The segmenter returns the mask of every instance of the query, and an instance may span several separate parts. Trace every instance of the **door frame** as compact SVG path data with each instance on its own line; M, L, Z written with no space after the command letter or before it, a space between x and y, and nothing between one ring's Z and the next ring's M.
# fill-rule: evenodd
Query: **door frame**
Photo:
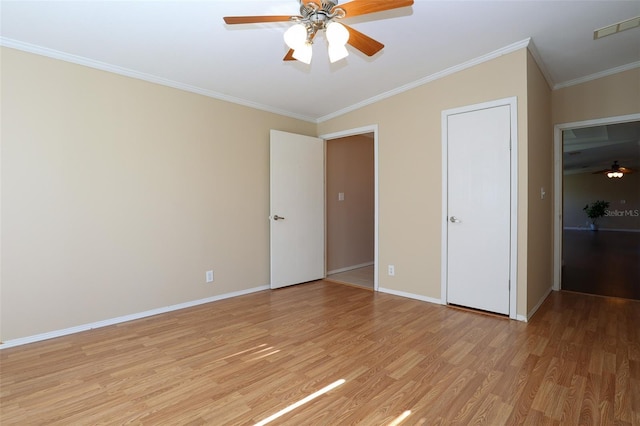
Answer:
M553 245L554 249L553 262L553 284L552 288L555 292L561 290L562 260L563 238L563 185L564 178L563 171L563 142L562 135L563 131L581 128L629 122L636 121L640 121L640 113L626 115L608 117L604 118L557 124L554 127L554 232Z
M324 140L325 148L325 183L326 181L326 144L327 140L336 139L351 136L359 135L367 133L373 133L374 153L374 291L378 291L379 281L379 194L378 165L379 161L378 140L378 124L372 125L341 131L319 135L318 137ZM327 272L326 263L326 226L325 229L325 277ZM325 225L327 222L327 215L326 196L325 199Z
M517 97L511 97L445 110L441 113L442 147L442 220L441 227L442 231L441 244L441 304L447 305L448 279L448 171L448 116L501 106L510 106L510 114L511 149L510 160L511 164L510 189L510 243L509 318L517 320L517 266L518 258L517 254L518 242L518 144Z

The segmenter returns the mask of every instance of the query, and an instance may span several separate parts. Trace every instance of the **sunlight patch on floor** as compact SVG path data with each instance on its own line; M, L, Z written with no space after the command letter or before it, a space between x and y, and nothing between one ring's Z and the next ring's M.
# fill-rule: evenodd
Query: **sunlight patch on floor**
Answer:
M387 425L388 426L397 426L399 425L406 419L411 415L411 410L406 410L399 416Z
M287 413L288 413L310 401L320 396L345 383L347 381L344 379L340 379L325 387L319 390L297 402L286 407L285 408L255 424L255 426L261 426L265 425Z

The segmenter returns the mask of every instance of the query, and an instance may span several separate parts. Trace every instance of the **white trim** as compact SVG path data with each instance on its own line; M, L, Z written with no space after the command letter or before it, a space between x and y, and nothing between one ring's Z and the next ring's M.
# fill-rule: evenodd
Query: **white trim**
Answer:
M510 284L509 317L520 321L522 317L517 314L517 297L518 231L518 130L517 107L517 97L511 97L442 111L441 119L442 147L442 178L441 257L441 299L443 304L447 304L447 276L448 228L447 223L448 213L447 209L448 201L448 183L447 179L448 157L448 128L447 124L449 115L464 113L484 109L507 105L510 107L511 134L511 197L510 201L511 209L510 216L511 220L510 241Z
M0 345L0 350L8 348L58 337L122 323L169 312L230 298L265 290L269 290L269 286L266 285L224 294L164 307L118 317L90 323L68 328L15 339L8 340Z
M553 90L564 88L571 86L580 84L626 71L634 69L640 67L640 61L636 61L628 64L606 70L597 73L582 77L557 84L553 86Z
M562 253L562 238L563 220L562 216L563 186L563 166L562 161L563 153L562 132L566 130L636 121L640 121L640 113L610 117L573 122L556 124L554 127L554 228L553 281L553 290L557 291L561 289Z
M635 62L576 79L554 85L551 77L535 46L530 38L525 39L465 62L446 69L399 87L372 97L337 111L318 118L308 116L220 93L141 72L44 47L1 36L0 45L10 48L72 63L161 85L260 110L317 124L321 123L369 105L455 73L475 66L513 52L523 48L528 48L534 58L547 82L553 90L575 85L640 67L640 61Z
M545 293L534 307L527 313L527 317L523 321L527 321L533 317L533 316L542 305L549 295L553 290L553 288L549 287Z
M170 87L237 104L317 124L377 102L455 73L529 46L532 38L525 39L468 61L378 95L337 111L318 118L307 116L219 93L145 73L63 52L0 36L0 45L11 48L93 68Z
M374 136L373 140L374 142L374 291L378 291L379 281L379 152L378 129L378 124L366 126L327 134L320 135L319 137L325 140L357 135L373 132ZM325 201L325 213L326 211L326 199Z
M402 297L414 299L422 301L441 305L443 304L441 300L411 293L384 288L379 288L378 291L382 293L385 293Z
M328 114L317 119L317 123L321 123L353 111L366 106L407 91L458 72L475 66L529 46L532 38L528 38L512 44L465 62L446 69L407 84L375 96L332 113Z
M19 41L4 37L0 37L0 45L18 50L68 62L116 74L153 83L169 87L240 105L297 119L313 123L318 123L315 118L299 114L289 111L262 104L194 86L149 74L71 54Z
M554 87L554 83L550 73L547 68L532 39L528 45L528 49L535 61L544 77L549 87L550 88Z
M349 271L370 266L375 265L374 261L371 262L363 263L362 264L354 265L337 269L325 272L327 276L328 275L340 273Z

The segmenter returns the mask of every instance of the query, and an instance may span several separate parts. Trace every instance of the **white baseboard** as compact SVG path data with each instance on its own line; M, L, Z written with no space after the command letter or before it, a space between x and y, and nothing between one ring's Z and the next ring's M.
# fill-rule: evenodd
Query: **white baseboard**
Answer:
M335 274L361 268L374 265L373 261L369 262L360 264L337 269L329 271L327 271L327 275Z
M378 291L381 292L414 299L436 304L444 305L444 303L439 299L432 298L428 297L400 291L393 290L385 288L379 288ZM528 316L525 316L518 314L515 318L517 321L528 322L528 318L530 318L541 305L544 301L548 295L551 289L549 291L529 314Z
M203 304L261 291L270 289L269 285L224 294L164 307L95 322L68 328L20 338L8 340L0 345L0 349L4 349L17 346L49 339L89 330L117 324L142 318L187 308Z
M533 316L541 306L553 290L553 288L549 287L545 293L535 306L528 312L527 317L523 319L523 321L528 322L528 320L532 318Z
M640 232L640 229L624 229L604 228L598 228L598 231L619 232L632 232L636 233ZM564 227L563 230L572 230L587 231L591 231L591 229L587 227Z
M379 292L386 293L398 296L414 299L431 303L438 304L442 304L441 300L420 295L399 291L380 287L378 290Z

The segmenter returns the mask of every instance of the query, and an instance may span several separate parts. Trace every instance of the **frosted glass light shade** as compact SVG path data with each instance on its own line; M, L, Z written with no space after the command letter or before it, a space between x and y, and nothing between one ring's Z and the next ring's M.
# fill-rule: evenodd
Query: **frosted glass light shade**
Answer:
M329 58L330 62L333 63L342 59L348 56L348 51L345 45L339 45L329 44L328 50Z
M289 28L284 34L284 40L288 47L295 50L305 44L307 39L307 31L306 27L302 24L298 23Z
M331 22L327 25L326 32L326 36L329 43L328 51L330 62L333 63L348 56L348 52L345 46L349 39L349 32L342 24L335 22Z
M347 29L342 24L335 22L330 22L326 28L326 36L328 41L330 45L337 45L344 46L348 42L349 38L349 33Z
M308 43L304 43L304 44L295 49L292 56L297 60L306 64L310 64L312 57L312 45Z

